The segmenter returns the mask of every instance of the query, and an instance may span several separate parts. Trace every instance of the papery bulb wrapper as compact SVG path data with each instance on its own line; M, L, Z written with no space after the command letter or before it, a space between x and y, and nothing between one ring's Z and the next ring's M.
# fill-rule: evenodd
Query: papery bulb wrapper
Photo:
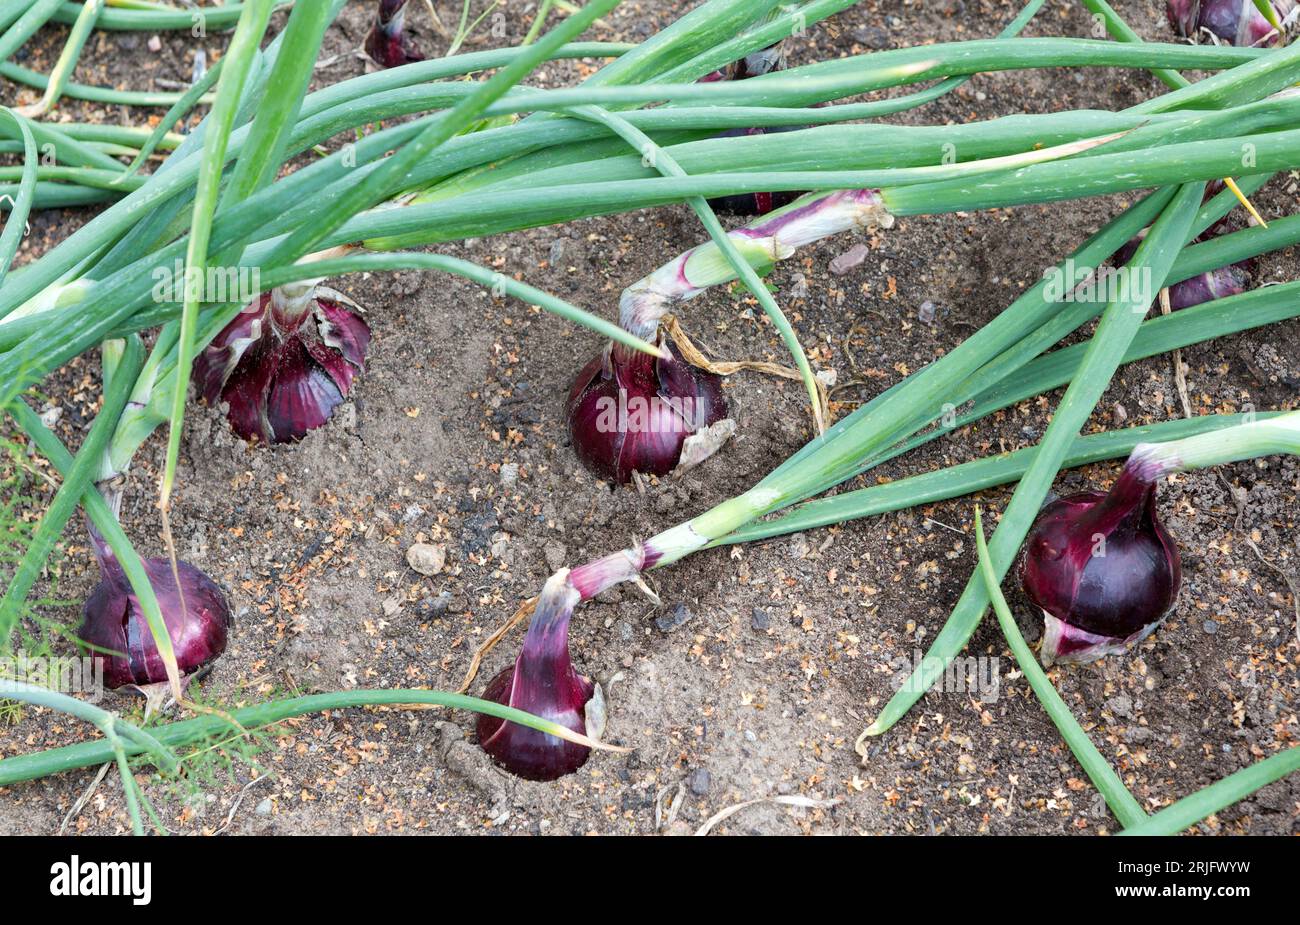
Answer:
M687 363L671 345L671 359L661 359L608 346L581 371L572 388L568 402L569 430L576 453L587 467L601 477L621 483L631 480L633 470L648 475L665 475L679 464L687 438L727 418L727 405L718 376Z
M363 370L371 332L360 315L336 300L314 293L305 298L280 299L264 293L220 332L195 360L194 377L199 393L209 404L228 403L228 421L242 438L272 443L296 441L326 422L351 389L354 377Z
M1042 609L1049 623L1041 654L1044 663L1088 661L1128 647L1152 632L1174 606L1181 581L1181 562L1176 544L1159 521L1155 503L1155 485L1127 467L1110 493L1084 492L1056 500L1043 509L1026 542L1021 571L1022 584L1028 597Z
M96 647L95 656L103 660L105 684L113 689L129 685L143 686L167 681L167 673L138 600L120 564L103 539L92 528L91 535L101 570L101 581L86 602L78 638ZM176 563L181 585L178 589L169 559L151 558L143 560L144 569L159 603L182 676L191 675L205 667L225 651L231 619L230 611L222 590L204 572L183 561Z

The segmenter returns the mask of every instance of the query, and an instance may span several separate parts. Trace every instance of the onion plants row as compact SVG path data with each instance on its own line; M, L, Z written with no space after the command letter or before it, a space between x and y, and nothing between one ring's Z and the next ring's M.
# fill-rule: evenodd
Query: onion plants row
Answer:
M1300 281L1246 290L1246 262L1300 242L1300 215L1220 234L1225 216L1279 173L1300 168L1300 50L1269 17L1217 44L1142 41L1103 0L1084 0L1116 40L1019 36L1044 3L1032 0L999 36L792 64L781 43L854 5L850 0L707 0L639 45L581 41L619 0L592 0L510 47L422 60L404 44L402 2L384 1L365 47L381 68L308 93L313 67L343 0L290 5L254 0L198 10L206 29L231 31L225 54L184 93L152 94L82 86L70 78L90 31L191 28L191 13L152 4L0 2L0 75L41 89L37 105L0 110L0 199L11 209L0 242L0 380L22 392L96 347L103 363L104 403L74 456L20 395L7 401L8 415L63 477L0 601L0 636L8 645L65 526L81 509L102 574L77 634L104 657L110 684L189 706L188 683L221 655L232 627L225 593L198 569L174 557L168 519L191 380L200 399L225 405L232 430L251 442L293 442L325 422L364 374L371 332L357 305L326 282L355 273L414 270L456 275L588 327L608 343L576 376L567 408L574 452L611 483L708 463L736 429L717 379L664 328L670 313L690 323L685 301L737 279L751 292L781 337L813 409L809 442L747 491L629 548L559 570L517 614L529 622L518 658L487 684L481 700L429 691L354 691L274 702L162 725L149 734L101 711L77 713L103 731L104 740L0 761L0 786L106 760L145 755L159 767L224 723L256 726L314 710L382 703L433 703L477 711L480 745L511 772L545 781L577 770L602 743L607 708L601 690L573 666L567 631L579 603L705 549L840 523L1014 483L1016 488L987 544L978 526L979 563L928 657L862 736L882 735L901 719L966 643L991 603L1021 665L1027 656L998 588L1017 560L1026 594L1045 615L1045 664L1121 656L1157 629L1179 598L1178 546L1160 523L1156 483L1166 473L1300 449L1296 414L1212 415L1080 437L1120 365L1297 316ZM835 422L796 330L760 276L807 245L861 228L902 235L896 219L1140 193L1001 313L954 348ZM618 306L576 306L523 281L430 248L471 238L679 204L690 206L702 228L681 254L625 289ZM1019 114L958 124L900 125L877 120L929 103L982 73L1093 66L1151 72L1166 89L1128 109ZM832 491L880 464L1025 400L1065 387L1037 446L890 483ZM1237 782L1148 818L1074 722L1040 670L1025 675L1124 828L1183 827L1296 766L1283 752ZM124 475L145 439L165 425L169 435L158 496L168 557L142 558L117 520ZM74 205L103 205L94 218L25 267L9 269L32 211ZM58 122L45 118L63 96L167 111L152 130ZM1130 456L1113 488L1043 504L1061 468ZM49 21L72 26L54 73L42 76L3 61ZM524 83L542 63L568 58L604 62L574 87L540 88ZM604 410L629 396L670 410L612 424ZM11 684L0 693L75 713L64 697ZM215 291L211 280L252 278L258 292ZM171 130L201 105L211 109L188 135ZM1115 276L1128 282L1090 298L1074 296ZM1146 319L1160 292L1180 310ZM1111 555L1096 555L1088 539L1108 536ZM728 229L717 212L752 212ZM861 95L899 88L905 94L863 102ZM140 793L127 792L137 830Z

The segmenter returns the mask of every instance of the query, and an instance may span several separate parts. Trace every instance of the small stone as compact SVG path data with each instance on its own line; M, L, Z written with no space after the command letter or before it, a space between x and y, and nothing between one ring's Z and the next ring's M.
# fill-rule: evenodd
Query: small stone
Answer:
M431 576L438 574L443 570L446 560L446 548L441 544L416 543L409 548L406 555L408 564L413 570L422 575Z
M796 533L791 538L789 542L789 552L792 557L798 559L802 559L808 556L810 552L810 547L807 539L803 533Z
M771 619L769 614L761 608L754 607L752 612L751 625L754 630L762 632L770 628L771 624Z
M491 555L498 559L505 559L509 552L509 535L504 532L498 532L493 535L490 550Z
M656 617L655 622L656 628L665 633L672 633L692 618L692 612L683 604L677 604L671 610Z
M425 598L421 603L420 612L423 617L437 618L447 613L452 599L451 592L443 591L435 598Z
M269 798L264 798L255 806L255 813L259 815L270 815L273 807L272 800Z
M563 260L566 246L568 239L564 237L559 237L552 242L549 249L548 262L552 268L558 267Z
M1124 405L1118 402L1113 404L1112 413L1112 418L1115 425L1123 425L1128 419L1129 415Z
M507 490L513 490L518 483L519 467L517 463L509 463L501 466L499 477L502 487Z
M1213 635L1217 633L1219 627L1216 621L1208 620L1203 623L1203 630L1206 634Z
M548 566L552 571L556 571L562 567L567 557L567 548L562 544L553 542L547 544L544 548L544 556Z
M844 275L864 262L869 252L866 245L859 243L831 260L830 265L831 272L837 275Z
M395 615L401 610L401 603L400 599L396 597L392 597L385 600L382 605L384 615L390 617Z
M160 37L157 35L151 35L147 42L147 47L150 52L156 54L162 50L162 43Z
M711 785L711 776L709 770L702 768L697 768L690 773L687 780L687 785L691 793L697 796L705 796L709 792Z
M1133 707L1132 699L1127 695L1120 694L1109 698L1106 702L1106 708L1113 714L1118 717L1128 717L1132 715Z
M936 306L932 301L926 300L919 307L917 313L918 320L923 324L930 324L934 319L936 315Z

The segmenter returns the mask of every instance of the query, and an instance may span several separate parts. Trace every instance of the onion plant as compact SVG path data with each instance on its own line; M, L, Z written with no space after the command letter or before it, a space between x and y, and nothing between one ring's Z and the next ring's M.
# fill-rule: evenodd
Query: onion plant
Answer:
M107 340L105 405L74 458L21 399L6 410L65 478L0 606L5 640L51 548L80 502L112 572L105 600L140 617L179 701L181 668L169 629L184 627L197 581L171 556L169 577L134 551L95 482L122 475L142 442L165 421L170 430L159 493L165 534L191 374L210 398L247 399L245 434L301 436L298 421L269 390L269 378L297 362L296 395L329 377L334 390L304 416L317 424L344 395L366 354L360 326L310 309L318 281L351 273L411 268L456 274L553 312L612 341L574 390L575 420L613 384L699 398L717 390L658 337L664 310L710 287L740 278L775 324L816 409L813 439L746 492L632 547L556 573L542 589L521 654L477 702L435 692L354 692L261 705L230 714L246 726L348 704L427 702L479 710L482 743L502 765L541 779L574 770L596 745L604 705L570 661L567 624L581 601L704 549L852 519L1017 480L1019 484L970 581L914 682L904 686L867 731L878 735L897 722L934 679L933 667L965 644L1017 554L1060 467L1122 454L1158 436L1213 444L1226 420L1217 416L1083 438L1079 433L1120 363L1295 316L1299 281L1235 295L1144 322L1152 292L1133 286L1102 300L1063 303L1060 282L1080 266L1094 272L1136 238L1140 242L1116 262L1156 290L1300 241L1300 216L1192 244L1275 173L1300 168L1300 49L1142 43L1102 0L1085 0L1120 41L1017 37L1044 2L1032 0L999 37L847 56L731 81L700 80L852 5L852 0L708 0L638 46L577 41L618 0L593 0L520 46L422 61L394 51L388 68L307 93L321 39L343 1L295 4L280 35L262 47L274 0L251 0L198 10L207 29L234 29L222 61L182 94L133 94L79 86L68 79L88 30L188 28L189 11L40 0L23 9L0 3L0 62L50 20L72 25L65 54L49 77L1 62L0 75L45 89L35 117L63 96L169 108L156 130L131 134L41 122L0 109L0 129L23 164L0 173L0 190L14 203L0 245L0 381L27 387ZM1010 306L952 350L836 423L824 419L807 355L760 274L804 244L861 227L891 228L897 218L1060 201L1146 190ZM617 323L492 270L416 247L679 203L690 205L704 226L699 242L661 270L628 287ZM1023 114L962 125L892 125L870 120L924 105L980 73L1066 67L1119 67L1152 71L1169 89L1123 112ZM1039 445L1019 453L811 501L876 465L1019 400L1068 386ZM106 202L86 225L22 270L7 271L32 208ZM104 742L0 761L0 785L147 749L109 723ZM627 444L574 440L614 478L675 466L686 448ZM810 191L747 226L726 231L707 199ZM576 87L542 89L522 83L545 60L597 57L608 62ZM207 268L257 275L262 293L252 300L206 290ZM162 726L156 741L168 748L194 741L224 719L207 716ZM1125 825L1148 826L1092 758L1086 764ZM179 265L187 282L179 301L156 298L155 273ZM167 135L177 121L205 101L212 110L188 136ZM1046 352L1094 319L1098 326L1085 344ZM889 100L847 103L842 100L900 86L912 92ZM37 145L56 144L58 167L38 163ZM1203 202L1206 182L1223 179L1230 188ZM1216 72L1193 84L1176 72L1182 68ZM160 327L147 358L137 334ZM691 433L722 423L711 407ZM399 2L382 10L400 31ZM734 129L793 128L736 137Z

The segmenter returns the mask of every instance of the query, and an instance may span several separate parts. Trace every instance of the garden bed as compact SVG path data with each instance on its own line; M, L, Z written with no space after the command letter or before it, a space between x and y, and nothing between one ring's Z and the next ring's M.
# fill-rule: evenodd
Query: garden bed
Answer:
M998 659L997 691L932 691L860 761L853 744L941 628L975 564L972 497L765 542L710 551L650 576L660 608L626 585L579 610L571 632L577 666L602 682L611 707L606 739L634 748L629 755L596 754L578 773L547 785L516 780L470 744L473 717L444 710L349 710L287 722L244 744L202 755L183 785L142 781L171 831L286 834L383 832L690 833L726 806L762 797L799 794L834 806L754 805L717 824L717 833L1096 833L1116 825L1020 675L992 620L978 630L965 654ZM569 445L563 407L570 380L600 344L590 332L459 279L404 271L332 282L365 306L374 337L369 362L348 403L300 444L269 449L238 441L217 409L190 405L173 518L180 554L227 589L236 619L229 650L203 686L205 700L242 704L278 693L360 687L458 687L476 647L556 570L628 545L745 490L812 436L799 383L741 372L726 385L739 432L716 456L689 473L613 489L584 471ZM1176 613L1131 655L1050 672L1063 698L1140 802L1151 811L1295 742L1300 679L1296 600L1287 580L1300 582L1300 462L1275 457L1176 477L1162 488L1160 506L1184 550L1185 583ZM835 408L841 415L960 343L1135 196L899 221L891 230L827 239L780 266L770 278L816 368L836 370ZM612 318L620 289L705 236L695 216L682 206L514 233L438 249L492 267ZM1300 322L1291 320L1182 351L1193 414L1294 407L1300 392ZM1129 107L1161 89L1145 72L1092 69L983 75L939 102L890 119L905 124L964 122L1009 113ZM994 35L1016 7L955 0L939 4L863 3L790 43L794 63L877 49ZM882 466L865 479L895 478L1036 443L1053 408L1052 396L1024 403ZM720 289L691 302L680 318L696 342L718 359L786 360L780 341L746 292ZM89 43L77 80L140 87L159 77L184 81L193 44L168 33L155 53L144 36L101 32ZM1123 366L1089 429L1169 421L1183 414L1170 356ZM54 833L96 773L90 768L0 790L0 833ZM1199 826L1214 833L1295 834L1300 826L1300 778L1272 784ZM129 477L122 523L144 553L162 555L154 497L166 442L160 431L145 447ZM44 382L48 404L63 411L57 431L74 449L100 395L96 352ZM61 716L29 709L0 728L0 757L78 741L88 729ZM99 577L80 529L66 530L56 597L81 602ZM639 41L691 4L624 3L598 39ZM69 829L104 835L129 829L120 783L110 775ZM29 261L86 219L89 209L40 213L18 262ZM1080 7L1052 4L1025 34L1088 35L1093 23ZM324 56L344 55L364 37L370 10L352 4L327 36ZM1252 198L1265 216L1294 213L1300 181L1293 173ZM1146 39L1170 40L1157 5L1126 0L1115 5ZM1300 278L1300 254L1293 248L1260 260L1254 284ZM445 569L425 577L408 568L405 551L417 541L445 546ZM507 36L477 33L466 50L517 43L531 18L506 16ZM68 102L63 109L89 121L139 120L142 113ZM1063 473L1060 494L1113 477L1114 466ZM489 655L472 693L514 657L518 635ZM1031 643L1042 625L1018 590L1010 601ZM408 18L430 55L443 49L417 4ZM363 71L359 57L317 71L323 85ZM33 51L51 63L66 33L53 27ZM583 64L548 64L544 82L568 83ZM861 243L866 256L841 273L830 266ZM1004 508L1010 488L981 493L986 510ZM26 101L34 92L1 83L5 97ZM51 617L73 624L75 609L49 608Z

